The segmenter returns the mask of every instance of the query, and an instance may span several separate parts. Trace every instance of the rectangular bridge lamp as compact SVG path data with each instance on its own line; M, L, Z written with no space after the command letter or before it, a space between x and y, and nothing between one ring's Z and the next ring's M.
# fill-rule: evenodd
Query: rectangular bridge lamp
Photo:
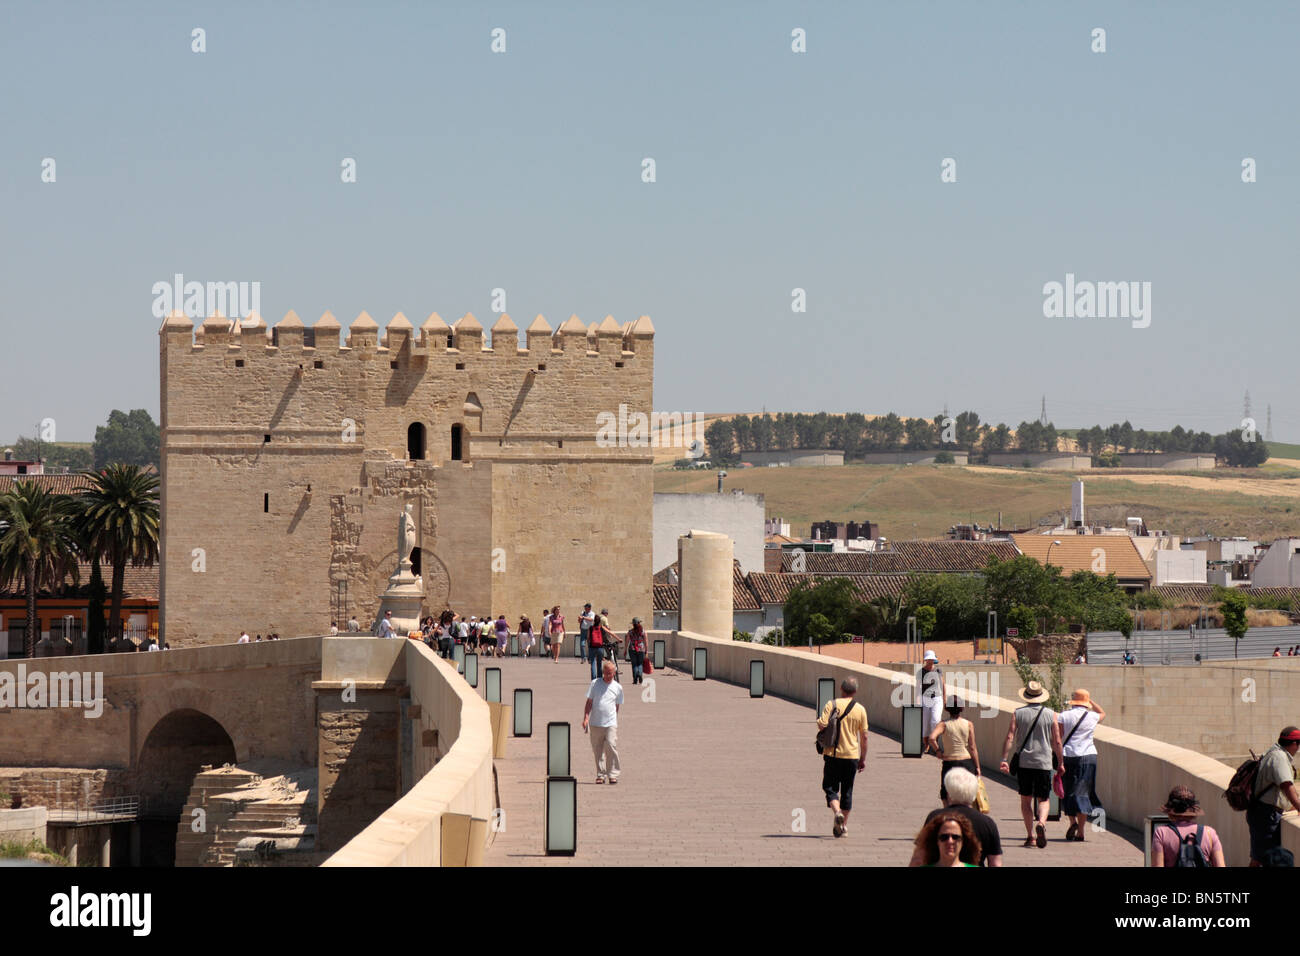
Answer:
M457 667L457 672L464 675L465 647L463 644L455 644L453 648L453 659Z
M513 711L514 731L514 737L532 737L532 707L533 693L531 689L523 688L516 688L513 695L514 703Z
M572 644L572 657L577 659L582 657L581 642L581 635L579 633L571 635L566 634L566 638L569 638Z
M901 708L901 748L903 757L913 758L921 758L923 754L923 734L922 707L915 705L906 705Z
M485 700L489 702L501 703L501 668L491 667L486 669L485 674Z
M576 804L577 782L575 777L549 777L546 781L546 805L545 854L573 856L576 852L577 809Z
M566 722L549 722L547 726L547 777L570 777L570 725Z
M513 657L519 656L519 639L517 635L510 635L508 643L508 656Z
M694 652L693 680L703 680L707 679L707 648L703 647L696 647Z
M827 677L818 678L816 712L819 718L827 704L834 699L834 695L835 683L833 678Z
M666 666L666 641L660 639L654 640L653 651L653 665L656 670L663 670Z
M765 662L760 659L753 659L750 663L750 698L762 698L764 695L765 683Z
M464 675L467 683L472 687L478 687L478 655L475 653L465 654L464 663Z

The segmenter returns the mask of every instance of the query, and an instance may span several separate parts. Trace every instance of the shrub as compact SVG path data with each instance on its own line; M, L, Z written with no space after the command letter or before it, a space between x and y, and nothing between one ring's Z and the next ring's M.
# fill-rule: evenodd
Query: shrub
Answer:
M733 627L732 641L748 642L752 642L753 638L751 633L738 630Z
M940 451L935 455L934 460L935 464L955 464L955 459L952 453L948 451Z

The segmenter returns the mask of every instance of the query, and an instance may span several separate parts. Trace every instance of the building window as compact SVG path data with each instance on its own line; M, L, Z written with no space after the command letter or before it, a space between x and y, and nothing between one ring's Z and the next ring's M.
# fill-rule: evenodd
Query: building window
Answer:
M424 460L426 456L426 430L424 424L420 422L413 422L408 426L407 443L407 451L409 460Z
M321 360L315 360L312 366L316 369L324 369L324 362Z
M464 460L464 439L465 429L462 424L458 423L451 426L451 460L456 461L460 461Z
M263 504L264 508L264 513L269 513L269 493L264 493L264 500Z
M244 359L235 359L235 368L243 368L245 364Z
M265 443L271 443L271 436L269 433L265 433L263 441Z
M399 361L390 361L390 369L395 370L399 368Z

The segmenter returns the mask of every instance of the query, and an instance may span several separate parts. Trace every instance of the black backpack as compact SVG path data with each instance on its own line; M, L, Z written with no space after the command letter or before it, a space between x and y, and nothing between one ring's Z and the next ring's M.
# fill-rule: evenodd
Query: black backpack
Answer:
M1174 867L1202 868L1211 866L1201 846L1202 837L1204 832L1204 825L1198 824L1194 832L1190 832L1185 836L1180 838L1180 849ZM1177 828L1171 826L1170 829L1178 836Z
M816 749L818 754L822 754L826 751L833 751L838 745L841 722L858 702L851 700L842 711L838 712L834 709L832 700L831 711L826 727L820 729L816 737Z

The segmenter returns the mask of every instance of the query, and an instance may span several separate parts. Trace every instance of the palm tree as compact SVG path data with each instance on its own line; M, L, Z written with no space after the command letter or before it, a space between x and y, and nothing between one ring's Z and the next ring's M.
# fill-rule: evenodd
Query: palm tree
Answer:
M152 566L159 558L159 480L157 475L137 465L111 464L98 473L84 473L89 487L80 495L91 552L111 567L111 606L109 622L109 639L115 640L121 637L121 614L126 566Z
M24 656L34 658L39 632L37 613L37 595L40 589L55 591L69 575L75 583L78 579L76 520L75 500L63 495L52 494L35 482L16 482L10 491L0 496L0 584L7 588L21 583L26 595L26 629L24 643Z

